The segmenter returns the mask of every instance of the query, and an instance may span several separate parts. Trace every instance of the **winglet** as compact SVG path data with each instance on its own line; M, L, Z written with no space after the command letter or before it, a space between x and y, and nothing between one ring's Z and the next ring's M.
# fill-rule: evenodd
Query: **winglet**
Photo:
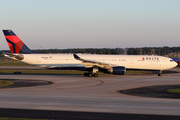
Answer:
M82 59L78 56L79 55L74 54L73 54L75 59L80 60Z

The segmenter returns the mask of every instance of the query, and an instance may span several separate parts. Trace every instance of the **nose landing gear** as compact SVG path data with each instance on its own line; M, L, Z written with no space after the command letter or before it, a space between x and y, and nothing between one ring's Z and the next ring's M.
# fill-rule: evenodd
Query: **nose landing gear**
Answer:
M162 72L163 71L159 71L158 74L158 76L161 76Z

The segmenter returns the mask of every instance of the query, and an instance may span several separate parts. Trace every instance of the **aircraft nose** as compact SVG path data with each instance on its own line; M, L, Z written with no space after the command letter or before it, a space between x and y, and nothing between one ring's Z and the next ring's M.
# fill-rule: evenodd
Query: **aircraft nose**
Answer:
M177 62L173 62L172 65L174 67L175 67L179 64Z

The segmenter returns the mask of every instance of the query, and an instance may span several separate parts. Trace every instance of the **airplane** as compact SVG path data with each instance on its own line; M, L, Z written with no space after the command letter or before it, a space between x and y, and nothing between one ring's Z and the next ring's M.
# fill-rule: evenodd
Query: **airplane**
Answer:
M26 46L12 30L3 30L6 39L11 52L12 53L4 53L6 57L8 57L19 60L28 64L34 65L50 69L69 70L79 70L86 71L83 76L93 77L91 76L98 77L97 71L98 73L98 71L106 73L110 73L116 75L125 75L126 71L126 70L130 69L143 70L154 70L159 71L157 76L161 76L162 71L168 69L170 69L178 65L177 64L176 62L170 58L165 57L161 56L151 55L109 55L87 54L39 54L35 53Z

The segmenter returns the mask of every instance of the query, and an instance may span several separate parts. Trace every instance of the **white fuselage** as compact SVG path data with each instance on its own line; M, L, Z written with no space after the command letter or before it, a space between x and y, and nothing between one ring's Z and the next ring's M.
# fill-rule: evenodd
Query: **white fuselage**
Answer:
M177 64L176 62L175 62L170 58L165 57L161 56L140 55L105 55L87 54L78 54L79 57L83 59L94 61L102 62L103 63L110 64L116 66L123 66L127 69L139 69L158 70L164 70L172 68L178 65ZM30 64L35 65L42 67L49 68L62 67L86 67L84 66L83 66L81 61L75 59L73 55L74 54L22 54L24 57L24 59L20 61Z

